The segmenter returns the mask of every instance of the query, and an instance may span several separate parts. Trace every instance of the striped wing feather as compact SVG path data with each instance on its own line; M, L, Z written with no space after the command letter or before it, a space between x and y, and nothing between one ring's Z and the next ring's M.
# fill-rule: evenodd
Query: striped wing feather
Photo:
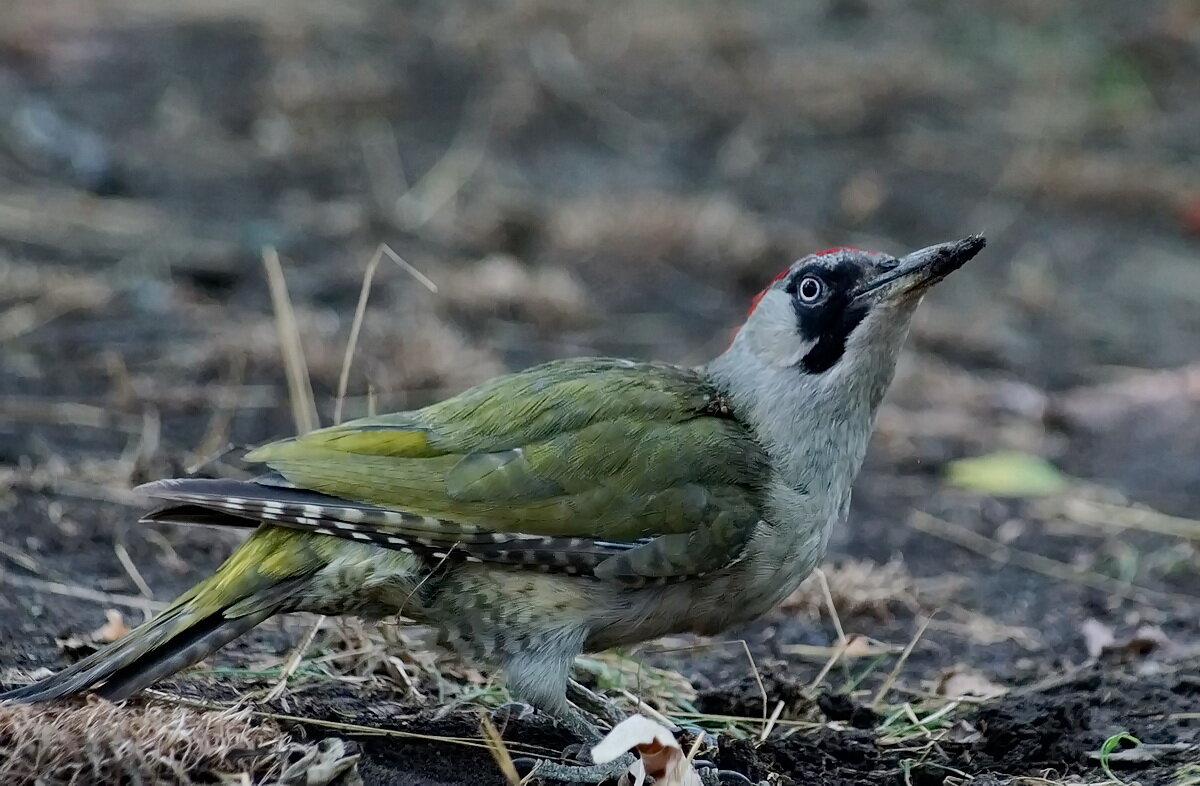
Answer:
M263 446L246 457L269 465L283 480L243 483L191 480L150 483L147 493L178 505L150 516L154 520L184 520L179 505L210 510L245 520L264 520L446 559L459 558L587 574L618 581L667 580L714 570L733 560L758 519L767 464L760 448L743 425L714 403L719 396L699 373L674 366L599 359L559 361L497 379L425 409L359 420Z

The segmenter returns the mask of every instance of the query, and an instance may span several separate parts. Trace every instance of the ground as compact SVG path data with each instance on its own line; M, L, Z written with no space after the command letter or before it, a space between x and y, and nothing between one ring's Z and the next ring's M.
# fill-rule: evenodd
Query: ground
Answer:
M505 370L547 358L594 353L698 363L720 351L754 291L800 253L847 244L898 252L982 230L989 248L927 299L882 412L849 520L835 535L825 568L836 617L816 579L768 618L712 640L676 639L581 664L584 679L723 732L717 763L759 779L798 784L1200 783L1200 590L1200 265L1199 14L1190 2L877 2L431 3L301 0L292 3L12 0L0 24L0 637L0 685L64 665L211 571L237 542L223 532L138 525L137 482L189 472L243 477L236 449L296 430L262 252L279 250L321 423L332 422L345 349L368 260L383 242L435 282L437 294L387 259L374 277L343 406L345 417L426 403ZM0 713L0 744L13 782L40 750L40 775L66 781L131 776L154 757L103 757L126 739L179 756L180 739L148 735L147 712L178 713L196 755L162 779L246 772L267 781L328 737L349 742L365 783L504 783L479 731L479 710L504 699L500 685L427 646L419 632L327 621L280 697L229 717L213 711L274 684L311 619L273 622L125 711L87 705L59 715ZM561 748L572 740L535 715L501 730L510 752ZM1133 736L1102 762L1101 749L1123 732Z

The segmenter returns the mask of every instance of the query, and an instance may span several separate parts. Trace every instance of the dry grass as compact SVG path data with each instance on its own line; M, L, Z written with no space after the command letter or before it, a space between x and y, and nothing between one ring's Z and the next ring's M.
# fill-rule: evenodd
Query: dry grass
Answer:
M881 564L866 560L849 560L840 564L823 566L834 608L841 619L866 616L875 619L888 619L897 608L913 611L932 608L945 602L960 582L953 577L942 577L936 580L918 579L912 575L903 561L897 558ZM819 580L814 576L805 581L780 607L785 611L817 616L827 611L828 604Z
M241 779L264 780L281 767L280 757L290 740L272 723L252 723L249 711L206 712L182 707L127 706L94 699L83 705L0 706L0 782L5 784L194 783Z

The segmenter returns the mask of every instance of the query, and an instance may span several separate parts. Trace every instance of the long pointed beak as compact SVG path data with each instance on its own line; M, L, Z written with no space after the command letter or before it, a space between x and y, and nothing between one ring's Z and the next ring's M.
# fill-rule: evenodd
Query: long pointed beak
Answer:
M883 272L860 287L852 296L856 299L899 281L904 282L892 288L883 297L902 294L919 293L934 285L975 256L987 244L983 235L973 235L958 241L931 246L907 255L899 260L896 266Z

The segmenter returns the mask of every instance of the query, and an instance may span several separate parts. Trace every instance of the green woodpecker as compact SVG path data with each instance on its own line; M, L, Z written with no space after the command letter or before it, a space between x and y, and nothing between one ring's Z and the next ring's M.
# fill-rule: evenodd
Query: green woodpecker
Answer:
M397 615L439 628L460 654L504 670L511 694L554 717L586 739L597 736L594 720L576 706L584 695L568 676L578 654L685 632L713 634L763 614L791 593L820 561L834 524L844 519L880 401L888 387L912 316L925 290L977 254L985 239L975 236L897 257L845 248L808 255L784 270L759 296L728 349L703 368L595 357L557 361L501 377L423 409L361 419L259 447L245 457L271 470L253 481L178 479L149 483L139 490L165 503L142 521L216 525L254 530L216 573L187 591L166 610L128 635L49 678L0 695L0 699L37 702L93 691L116 701L195 663L273 615L296 611L375 618ZM630 762L608 765L542 767L542 776L596 781Z

